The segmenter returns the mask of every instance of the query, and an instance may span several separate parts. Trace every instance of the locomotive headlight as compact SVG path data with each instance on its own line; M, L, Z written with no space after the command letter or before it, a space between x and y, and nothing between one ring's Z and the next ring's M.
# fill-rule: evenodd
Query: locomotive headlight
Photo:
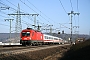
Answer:
M30 39L31 41L31 38Z

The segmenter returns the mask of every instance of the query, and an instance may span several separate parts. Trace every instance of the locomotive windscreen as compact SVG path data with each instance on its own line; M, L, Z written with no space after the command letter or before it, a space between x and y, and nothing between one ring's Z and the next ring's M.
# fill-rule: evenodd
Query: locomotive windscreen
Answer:
M22 36L30 36L30 32L22 32Z

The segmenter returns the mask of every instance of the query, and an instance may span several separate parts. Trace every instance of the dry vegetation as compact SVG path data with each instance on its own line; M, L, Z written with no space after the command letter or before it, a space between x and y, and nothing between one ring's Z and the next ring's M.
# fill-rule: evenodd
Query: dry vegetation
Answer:
M69 51L67 51L63 57L58 60L90 60L90 39L89 39L85 41L77 44L71 47Z

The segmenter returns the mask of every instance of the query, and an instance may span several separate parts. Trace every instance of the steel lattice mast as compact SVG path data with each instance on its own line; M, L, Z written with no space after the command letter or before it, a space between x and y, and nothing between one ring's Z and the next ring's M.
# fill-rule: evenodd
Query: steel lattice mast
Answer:
M18 3L18 8L16 18L16 22L15 29L16 33L20 33L22 29L21 21L20 8L19 4Z
M16 16L16 22L15 29L15 33L20 33L22 29L21 19L21 15L28 15L32 15L30 14L25 14L23 13L21 14L20 9L19 3L18 5L18 9L16 13L12 14L8 14L8 15L12 15Z

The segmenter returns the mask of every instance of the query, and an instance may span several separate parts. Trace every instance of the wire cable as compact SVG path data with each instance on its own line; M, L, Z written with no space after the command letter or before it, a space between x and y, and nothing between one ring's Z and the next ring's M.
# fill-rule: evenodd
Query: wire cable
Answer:
M67 13L61 1L62 0L59 0L60 3L62 7L66 14L67 14Z
M8 2L17 8L19 8L17 6L10 2L10 1L6 0ZM24 23L24 24L29 24L29 23ZM21 9L23 12L24 10ZM14 10L18 11L15 9ZM23 20L22 21L23 21ZM25 21L24 21L25 22ZM22 23L23 23L23 22Z
M48 18L48 19L52 21L50 18L41 11L33 4L28 0L27 0L31 5L35 7L38 11ZM43 17L43 16L39 15L46 20L48 20ZM55 21L54 20L54 22L55 22ZM49 21L49 23L50 23L50 22Z
M79 15L78 16L78 35L79 33L79 27L80 29L79 22ZM78 0L77 1L77 9L78 13L79 13L78 4Z
M33 11L38 14L38 13L25 3L21 0L20 1ZM43 19L47 20L47 19L40 15ZM33 6L37 9L34 5ZM52 22L47 21L50 23ZM39 9L38 8L38 10L39 10Z
M40 13L42 13L43 15L46 16L44 17L41 14L40 17L44 18L42 20L38 17L42 21L44 19L44 21L47 21L49 23L54 26L56 25L53 25L52 21L53 22L55 23L58 24L58 23L50 18L42 12L41 10L38 9L34 4L32 4L29 0L26 1L29 2L30 4L39 11ZM50 21L46 20L49 19ZM42 25L43 23L41 23ZM45 18L45 17L47 17ZM46 19L46 18L48 18Z
M36 13L38 13L34 10L29 6L21 0L20 1L33 11Z
M61 1L62 0L59 0L60 3L65 13L69 16L65 9ZM70 16L69 18L69 22L68 20L65 24L71 24L69 23L70 19ZM67 28L63 23L62 25ZM59 24L61 24L60 22Z
M2 0L3 3L0 2L0 4L4 5L4 6L8 6L9 5L5 5L4 2ZM11 9L15 10L16 12L16 9L9 6Z
M72 10L73 12L73 8L71 0L70 1Z
M78 0L77 1L77 10L79 13L78 4Z
M6 26L9 27L11 26L7 25L0 23L0 25ZM14 28L16 27L12 27L10 28Z

